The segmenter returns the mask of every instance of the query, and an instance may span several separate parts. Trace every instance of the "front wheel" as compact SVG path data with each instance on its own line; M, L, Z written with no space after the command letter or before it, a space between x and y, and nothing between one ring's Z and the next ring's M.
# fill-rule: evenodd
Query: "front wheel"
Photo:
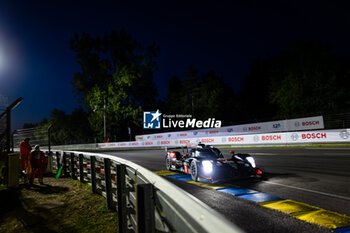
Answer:
M193 181L197 181L198 179L198 169L197 165L195 161L194 160L191 164L190 171L191 169L191 176Z

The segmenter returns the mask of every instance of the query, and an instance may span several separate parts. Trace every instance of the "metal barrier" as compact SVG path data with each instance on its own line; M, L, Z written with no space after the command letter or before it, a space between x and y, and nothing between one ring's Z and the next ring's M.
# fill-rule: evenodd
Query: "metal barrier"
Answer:
M62 165L62 173L80 181L91 185L92 191L105 197L109 209L118 210L119 232L185 232L242 232L241 230L202 202L156 174L132 162L113 156L101 154L72 151L51 151L49 155L49 160L50 166L57 171Z

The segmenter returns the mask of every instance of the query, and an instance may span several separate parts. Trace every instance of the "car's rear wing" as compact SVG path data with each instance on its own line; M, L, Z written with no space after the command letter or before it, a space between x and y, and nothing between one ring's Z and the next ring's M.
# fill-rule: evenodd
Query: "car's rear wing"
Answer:
M170 150L176 150L181 149L182 150L182 154L185 154L185 152L188 153L188 147L180 146L182 147L164 147L165 151L168 152Z

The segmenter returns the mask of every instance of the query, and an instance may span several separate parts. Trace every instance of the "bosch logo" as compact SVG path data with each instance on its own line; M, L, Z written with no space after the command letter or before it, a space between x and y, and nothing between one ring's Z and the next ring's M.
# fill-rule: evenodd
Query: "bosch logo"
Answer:
M293 141L297 141L299 137L297 133L293 133L291 136L291 138Z
M259 126L251 126L253 127L249 127L248 130L251 131L256 131L261 130L261 127Z
M318 121L304 121L306 122L302 122L302 126L309 126L318 125L321 123Z
M277 141L281 140L281 135L265 135L267 136L262 136L262 141Z
M327 138L327 137L326 133L308 133L306 134L302 134L302 139L320 139Z
M244 141L244 137L229 137L228 140L230 142L239 142Z
M348 139L350 135L349 134L347 130L342 130L339 134L342 139Z
M190 144L190 140L180 140L180 144Z
M205 138L207 139L202 139L201 142L204 143L213 143L214 141L214 139L212 138Z

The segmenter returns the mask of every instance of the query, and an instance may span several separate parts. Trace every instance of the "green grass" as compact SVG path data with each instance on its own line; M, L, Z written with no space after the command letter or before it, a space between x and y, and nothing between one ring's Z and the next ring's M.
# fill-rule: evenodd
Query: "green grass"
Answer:
M78 180L69 180L69 182L76 186L84 188L87 190L92 192L92 189L90 184L88 183L83 183Z

